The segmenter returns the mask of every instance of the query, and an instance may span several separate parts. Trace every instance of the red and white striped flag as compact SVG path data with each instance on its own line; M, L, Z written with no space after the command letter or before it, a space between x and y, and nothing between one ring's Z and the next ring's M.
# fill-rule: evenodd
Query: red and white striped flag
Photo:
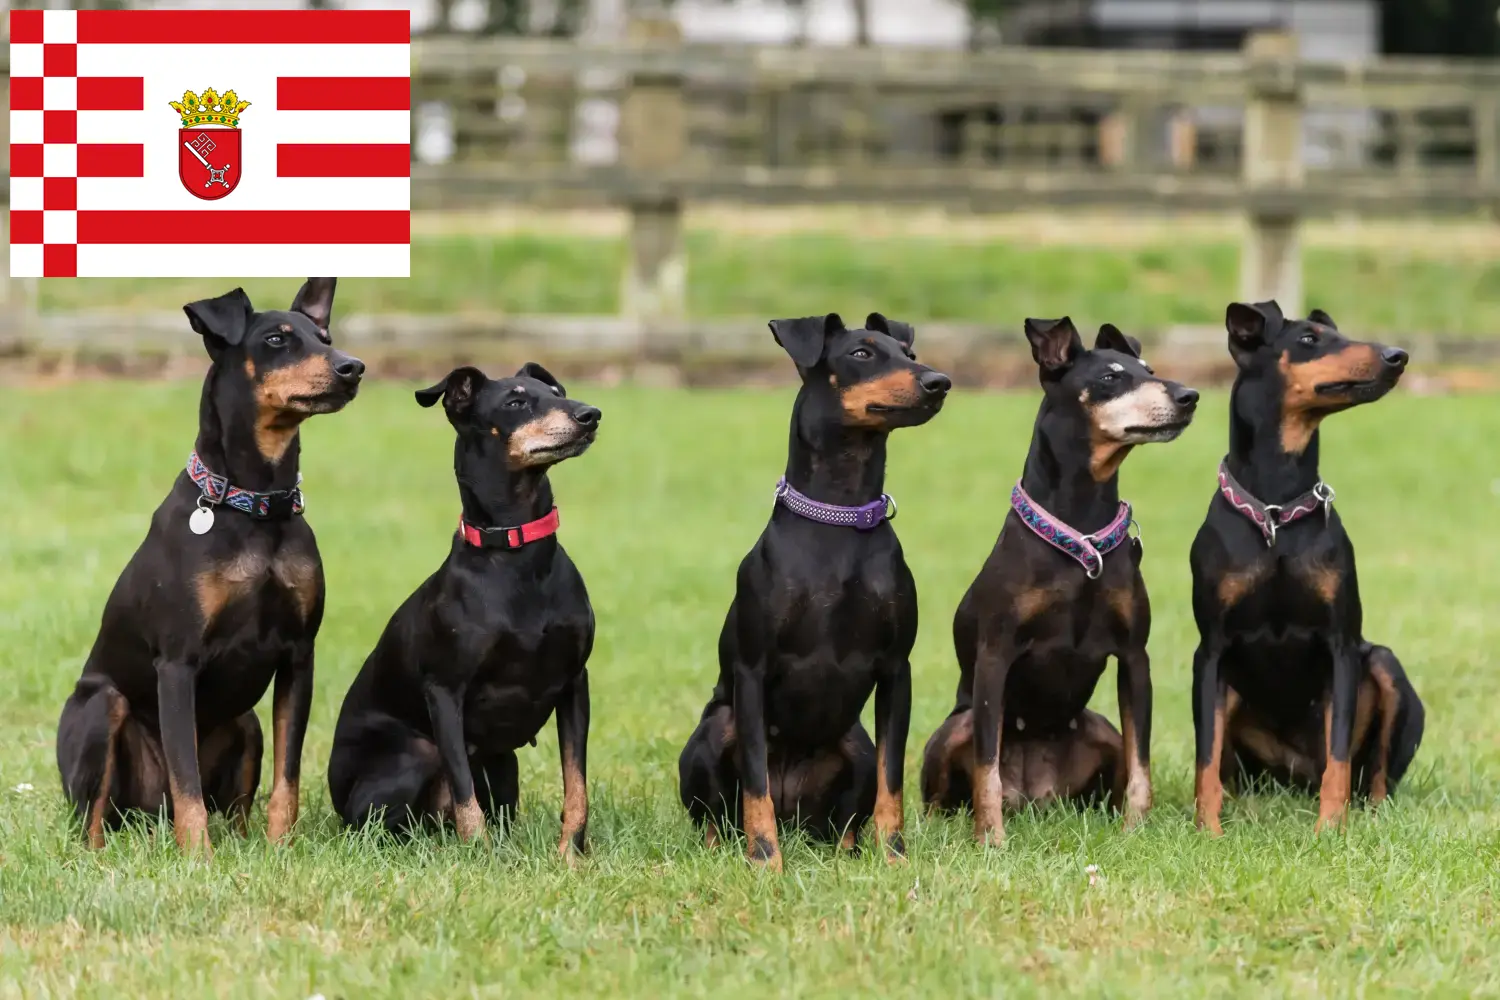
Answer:
M408 276L410 231L410 24L407 10L49 10L11 12L11 276L228 277L292 277L311 273L353 276Z

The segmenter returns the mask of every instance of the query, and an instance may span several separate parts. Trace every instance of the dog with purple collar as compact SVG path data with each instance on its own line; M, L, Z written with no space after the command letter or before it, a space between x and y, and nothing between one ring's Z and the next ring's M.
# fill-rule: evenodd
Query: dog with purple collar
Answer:
M1086 350L1070 318L1026 321L1025 328L1044 392L1022 476L1011 492L1009 511L995 546L957 609L953 629L960 674L955 708L926 744L921 779L923 800L934 810L973 808L975 839L996 845L1004 839L1002 809L1065 798L1085 805L1108 798L1133 825L1151 806L1149 755L1152 697L1147 643L1151 610L1140 569L1141 541L1131 536L1132 508L1119 497L1119 468L1135 445L1175 440L1192 420L1199 393L1158 376L1140 357L1140 344L1111 325L1102 326L1093 350ZM1111 655L1117 660L1121 729L1086 707Z
M772 334L794 361L803 382L792 409L788 462L765 530L740 565L734 598L720 636L718 683L679 759L680 798L712 847L730 829L744 831L750 861L779 871L782 863L776 824L794 821L814 836L854 848L862 826L873 816L877 839L891 861L904 856L902 782L911 700L910 652L917 634L917 591L891 522L897 507L884 490L887 442L891 430L924 424L939 411L951 385L948 377L914 360L912 326L871 314L861 329L847 329L837 315L772 321ZM875 742L859 721L870 694L875 694Z

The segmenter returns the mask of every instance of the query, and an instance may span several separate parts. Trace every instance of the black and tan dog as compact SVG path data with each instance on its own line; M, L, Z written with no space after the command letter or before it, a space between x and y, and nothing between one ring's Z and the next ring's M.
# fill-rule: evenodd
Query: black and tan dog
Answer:
M347 825L379 821L391 832L407 832L420 821L452 822L463 840L484 836L487 818L501 824L519 801L517 749L532 742L555 710L565 792L559 853L570 862L583 850L587 817L586 752L589 722L588 661L594 639L594 616L581 575L556 537L558 515L547 473L552 465L582 453L594 441L601 414L597 408L567 398L562 386L541 366L529 362L512 377L492 380L473 367L457 368L443 381L415 395L428 408L441 399L456 436L454 464L463 514L446 559L396 611L345 698L336 729L328 776L334 806Z
M1199 393L1158 377L1140 358L1139 344L1106 324L1091 351L1085 349L1071 320L1026 320L1026 331L1044 390L1026 463L997 543L957 609L953 629L960 674L955 708L926 744L921 790L928 807L947 810L972 805L976 840L993 843L1003 841L1003 808L1061 798L1088 804L1109 795L1131 823L1141 820L1151 805L1149 754L1152 695L1147 647L1151 611L1139 566L1140 544L1129 538L1131 507L1119 500L1118 469L1134 445L1175 440L1192 419ZM1117 658L1122 737L1105 717L1086 708L1110 656Z
M1230 350L1238 369L1231 397L1229 452L1219 472L1219 487L1191 550L1194 612L1201 639L1194 658L1193 705L1196 740L1196 815L1198 824L1219 835L1224 781L1262 777L1320 792L1318 828L1341 821L1354 789L1377 804L1393 789L1411 762L1423 733L1424 709L1393 652L1364 640L1353 547L1332 504L1334 493L1319 476L1319 424L1330 414L1380 399L1396 385L1408 361L1405 351L1345 338L1325 312L1314 310L1307 319L1287 319L1275 302L1229 305L1226 318Z
M212 360L202 391L196 449L152 520L146 537L120 576L105 606L100 631L58 727L57 756L64 789L96 848L127 810L169 811L178 845L210 852L207 813L232 812L242 833L259 783L263 741L254 708L274 679L273 787L269 805L269 837L279 840L290 831L298 815L300 760L312 692L314 643L324 608L324 576L313 532L301 516L299 425L310 415L338 411L355 396L365 366L331 346L329 328L336 278L309 278L287 311L256 312L241 289L184 307Z
M788 461L769 524L739 567L735 594L719 639L719 682L679 760L680 796L695 822L705 825L710 846L727 828L744 830L751 860L780 870L777 821L797 821L813 835L852 847L864 822L874 815L877 837L892 859L903 854L902 782L911 693L909 656L917 633L917 592L895 533L888 523L889 498L883 494L888 433L897 428L920 425L937 413L951 384L946 376L914 361L912 327L872 313L863 329L847 330L837 315L771 322L772 333L796 364L803 383L793 406ZM873 690L877 739L873 746L859 716Z

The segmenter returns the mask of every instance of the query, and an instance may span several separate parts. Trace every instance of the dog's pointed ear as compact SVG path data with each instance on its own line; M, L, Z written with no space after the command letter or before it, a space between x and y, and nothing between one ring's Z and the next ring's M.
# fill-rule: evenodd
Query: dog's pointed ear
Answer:
M1141 346L1140 341L1125 334L1112 324L1106 323L1100 327L1094 349L1115 351L1139 359L1141 356Z
M1084 352L1083 344L1076 328L1070 318L1066 316L1056 320L1037 319L1029 318L1025 320L1025 332L1032 349L1033 358L1045 374L1057 374L1067 369Z
M238 288L212 299L205 299L186 304L184 309L193 330L202 336L210 356L216 359L224 348L242 343L255 311L250 300L242 288Z
M431 407L441 398L450 421L456 422L467 417L481 389L488 379L483 372L471 366L464 366L455 369L443 380L433 386L415 392L416 401L423 407Z
M806 317L794 319L772 320L769 325L777 344L783 347L799 368L808 369L816 366L823 356L824 347L828 335L844 329L844 325L838 314L831 313L823 317Z
M870 314L867 318L865 324L866 329L887 334L897 341L908 356L914 357L913 350L915 331L911 324L899 321L889 320L880 313L876 312Z
M1237 357L1254 351L1266 344L1273 330L1273 318L1279 322L1280 310L1275 301L1251 305L1246 303L1231 303L1226 309L1226 328L1229 335L1229 346L1231 353Z
M526 362L516 373L515 377L533 378L549 386L560 397L566 396L565 389L547 369L535 362Z
M337 278L319 278L309 277L299 290L291 306L291 311L299 312L311 319L320 330L327 332L330 328L332 308Z
M1314 309L1308 314L1308 319L1312 322L1337 330L1338 328L1331 316L1321 309Z

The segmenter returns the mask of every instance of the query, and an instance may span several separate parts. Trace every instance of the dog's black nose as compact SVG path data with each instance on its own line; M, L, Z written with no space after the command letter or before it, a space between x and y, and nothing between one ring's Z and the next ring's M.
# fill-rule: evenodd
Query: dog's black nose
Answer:
M347 382L357 382L366 370L363 362L357 358L345 354L336 358L333 367L334 372L343 380Z
M922 373L918 378L918 382L923 392L930 395L943 395L951 389L952 383L949 377L939 372L933 370L929 370Z
M575 411L573 415L574 420L582 426L591 428L597 426L602 417L602 413L598 408L590 406L584 406Z
M1395 368L1401 368L1405 366L1409 360L1409 356L1407 352L1398 348L1387 348L1382 351L1382 358L1387 366Z
M1182 408L1190 408L1195 407L1200 397L1200 393L1195 389L1184 387L1179 387L1174 392L1172 397L1175 404Z

